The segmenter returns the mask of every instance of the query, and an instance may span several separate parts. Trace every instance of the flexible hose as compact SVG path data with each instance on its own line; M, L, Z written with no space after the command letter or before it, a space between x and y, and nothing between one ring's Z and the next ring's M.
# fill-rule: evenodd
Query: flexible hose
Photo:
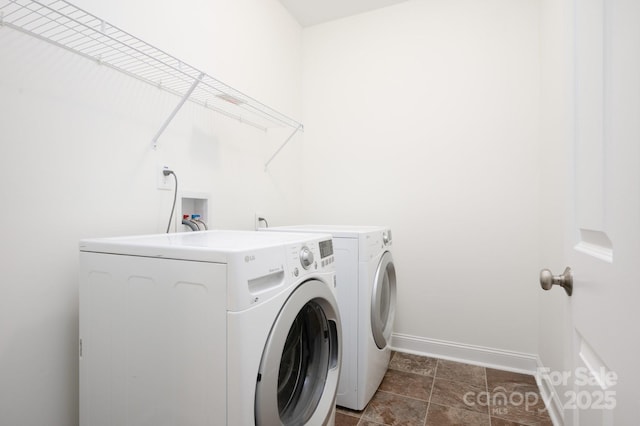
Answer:
M196 223L194 223L194 221L186 219L182 219L182 224L190 227L192 231L199 231L200 229Z

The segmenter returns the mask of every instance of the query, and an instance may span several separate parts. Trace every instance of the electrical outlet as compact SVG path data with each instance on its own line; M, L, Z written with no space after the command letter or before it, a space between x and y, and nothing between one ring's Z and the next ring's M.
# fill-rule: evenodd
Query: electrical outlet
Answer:
M260 212L255 212L254 217L254 229L257 230L261 227L265 227L264 223L259 220L259 218L263 217Z
M157 188L161 190L173 190L173 178L170 174L165 176L163 172L166 170L170 170L169 166L163 165L158 167L157 172Z

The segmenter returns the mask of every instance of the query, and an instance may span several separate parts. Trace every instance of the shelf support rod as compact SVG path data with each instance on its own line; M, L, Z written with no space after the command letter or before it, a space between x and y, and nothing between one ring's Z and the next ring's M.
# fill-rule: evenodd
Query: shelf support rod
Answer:
M197 79L195 79L188 91L184 95L180 101L155 135L152 140L153 144L153 149L157 149L158 143L159 138L166 129L175 116L185 103L191 95L200 82L201 82L205 75L204 73L200 73Z
M284 142L276 151L271 157L265 164L264 172L265 171L266 172L268 168L269 165L272 161L288 143L298 131L302 130L303 127L301 123L299 126L294 129L294 130Z

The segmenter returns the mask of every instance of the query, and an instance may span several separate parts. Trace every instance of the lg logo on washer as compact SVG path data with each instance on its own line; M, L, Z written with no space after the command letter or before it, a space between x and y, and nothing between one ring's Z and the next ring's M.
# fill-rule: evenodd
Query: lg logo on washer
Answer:
M245 262L248 263L255 260L255 255L246 255L244 258Z

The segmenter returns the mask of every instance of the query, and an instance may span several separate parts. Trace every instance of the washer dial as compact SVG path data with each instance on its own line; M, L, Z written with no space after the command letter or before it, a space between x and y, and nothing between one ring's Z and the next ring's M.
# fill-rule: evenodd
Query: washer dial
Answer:
M314 260L314 256L310 249L305 246L301 249L300 254L300 262L304 269L309 269L309 267L313 264Z

